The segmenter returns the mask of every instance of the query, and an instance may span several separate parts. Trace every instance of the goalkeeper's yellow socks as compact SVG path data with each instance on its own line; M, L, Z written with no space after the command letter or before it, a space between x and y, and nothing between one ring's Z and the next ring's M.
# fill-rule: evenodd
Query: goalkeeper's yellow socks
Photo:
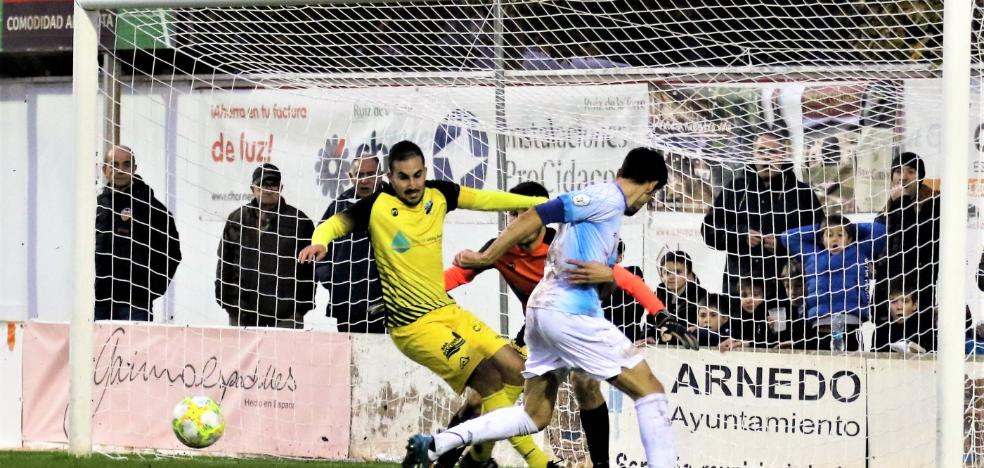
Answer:
M515 404L523 393L524 389L522 385L519 386L507 384L504 383L501 392L505 392L509 402L509 406Z

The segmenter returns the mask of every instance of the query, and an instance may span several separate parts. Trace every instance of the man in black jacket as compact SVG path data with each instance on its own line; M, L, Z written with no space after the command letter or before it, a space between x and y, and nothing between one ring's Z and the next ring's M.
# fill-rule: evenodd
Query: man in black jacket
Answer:
M705 243L712 248L728 252L723 291L733 297L739 296L737 285L740 277L761 279L767 282L766 297L775 297L777 277L786 261L786 252L774 236L789 229L819 223L823 217L822 205L808 185L797 180L789 160L788 139L776 131L764 131L757 136L754 145L754 162L745 172L744 176L733 181L716 196L713 207L706 213L702 227L702 233Z
M228 312L231 326L275 326L285 328L303 328L303 316L314 307L313 265L300 265L296 259L302 248L309 244L314 228L312 221L301 211L285 202L282 196L281 173L275 165L267 163L254 170L251 187L254 197L250 203L235 210L228 217L218 250L217 278L215 284L216 300Z
M936 279L938 275L940 228L940 193L924 182L926 171L924 162L916 153L905 152L893 158L891 172L891 189L884 209L874 221L885 225L888 238L884 254L875 264L876 300L872 303L879 304L888 302L889 285L913 292L922 306L934 305Z
M137 168L132 150L125 146L115 146L106 156L102 170L108 183L97 198L95 266L96 270L95 293L95 320L120 320L153 321L152 301L164 294L181 260L179 236L172 215L154 195L153 190L135 174Z
M332 242L329 246L328 261L319 263L316 269L316 280L329 289L330 303L326 311L326 316L337 318L338 331L358 333L385 333L385 313L383 309L369 316L368 308L382 300L382 289L367 231L354 232ZM378 156L365 155L353 161L349 175L353 186L341 194L327 209L322 217L322 223L336 213L343 212L359 200L370 196L381 188Z

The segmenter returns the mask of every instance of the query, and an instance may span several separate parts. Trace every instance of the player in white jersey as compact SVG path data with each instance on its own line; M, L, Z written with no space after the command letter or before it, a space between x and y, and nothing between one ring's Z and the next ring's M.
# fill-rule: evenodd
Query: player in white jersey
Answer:
M503 408L463 423L435 435L418 434L410 438L403 466L427 466L440 455L460 446L538 432L550 423L561 377L569 369L579 369L596 379L607 381L634 399L642 440L650 468L674 467L676 459L664 388L652 373L641 352L603 315L598 285L590 267L571 269L572 262L614 265L622 214L630 216L638 212L667 181L667 169L661 152L637 147L628 153L613 183L597 184L582 190L565 194L522 214L483 252L465 251L458 254L454 262L463 268L477 268L490 265L509 248L547 224L563 223L548 252L544 278L534 291L527 306L526 336L529 352L525 370L524 407ZM669 324L670 335L684 336L687 331L677 324ZM692 340L677 340L688 344Z

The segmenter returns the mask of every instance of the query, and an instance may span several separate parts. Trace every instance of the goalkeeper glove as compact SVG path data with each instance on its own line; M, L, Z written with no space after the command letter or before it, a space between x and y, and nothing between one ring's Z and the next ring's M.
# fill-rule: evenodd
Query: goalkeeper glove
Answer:
M664 313L656 315L646 314L647 330L647 335L657 339L657 334L664 338L664 340L657 340L684 347L685 349L698 350L698 344L696 336L687 329L686 325ZM670 337L668 341L665 341L666 337Z

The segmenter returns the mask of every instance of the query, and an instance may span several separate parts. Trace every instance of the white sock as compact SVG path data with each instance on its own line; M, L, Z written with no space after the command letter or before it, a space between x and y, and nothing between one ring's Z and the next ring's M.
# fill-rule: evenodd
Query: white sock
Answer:
M457 447L490 441L496 441L519 435L525 435L538 432L537 427L521 406L513 406L496 410L489 413L462 423L434 436L435 452L433 459Z
M676 458L673 435L667 412L667 400L664 393L655 393L636 400L635 405L642 442L644 447L649 468L675 468Z

